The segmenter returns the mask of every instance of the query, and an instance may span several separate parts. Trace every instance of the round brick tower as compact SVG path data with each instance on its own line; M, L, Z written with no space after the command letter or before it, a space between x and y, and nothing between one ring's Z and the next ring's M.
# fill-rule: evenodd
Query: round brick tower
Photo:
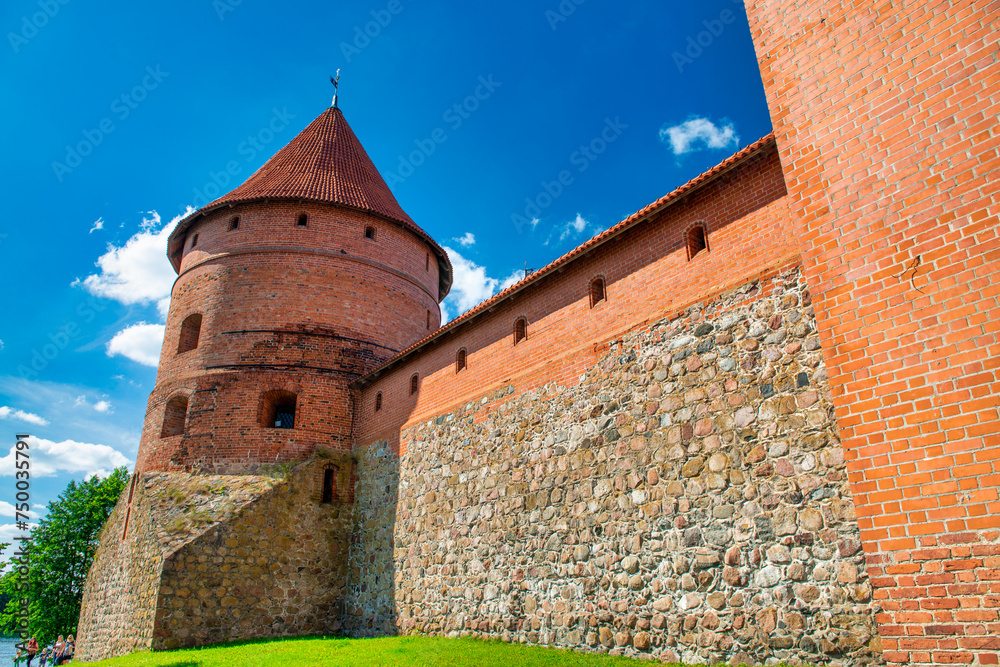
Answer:
M135 471L167 470L235 473L249 471L262 464L298 461L309 457L317 446L349 452L353 406L348 383L440 326L439 303L451 288L452 268L444 250L402 210L339 110L333 106L323 113L239 187L182 220L168 239L168 256L179 276L173 287L156 385L150 397Z

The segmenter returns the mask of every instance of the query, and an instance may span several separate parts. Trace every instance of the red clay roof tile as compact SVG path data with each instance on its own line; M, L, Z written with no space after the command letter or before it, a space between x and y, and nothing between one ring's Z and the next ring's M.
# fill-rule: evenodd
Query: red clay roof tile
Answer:
M433 247L441 265L440 298L444 298L450 289L452 278L452 267L445 251L403 211L339 109L331 107L325 111L238 187L207 205L181 222L171 235L171 242L199 217L223 205L265 199L296 199L333 203L372 213L396 222L415 232Z

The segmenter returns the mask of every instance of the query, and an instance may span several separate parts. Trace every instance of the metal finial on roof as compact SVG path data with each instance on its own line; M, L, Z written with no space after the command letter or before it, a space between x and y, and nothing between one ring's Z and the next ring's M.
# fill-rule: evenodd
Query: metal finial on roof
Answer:
M335 90L331 106L334 108L338 108L338 90L340 75L340 68L336 72L336 76L331 76L330 80L333 85Z

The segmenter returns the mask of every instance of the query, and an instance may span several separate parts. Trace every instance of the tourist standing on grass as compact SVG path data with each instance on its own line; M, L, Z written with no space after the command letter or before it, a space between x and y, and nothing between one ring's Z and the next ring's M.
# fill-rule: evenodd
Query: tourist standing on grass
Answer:
M28 643L26 648L27 652L27 661L26 663L27 667L32 667L32 662L38 652L38 645L37 641L35 637L31 637Z
M65 641L63 635L59 635L56 642L53 646L53 658L52 663L55 665L59 664L59 660L62 654L65 645Z
M56 664L61 665L71 662L72 660L75 648L75 643L73 635L69 635L66 640L64 646L61 657L59 659Z
M41 652L39 658L39 667L46 667L48 656L49 648L44 648Z

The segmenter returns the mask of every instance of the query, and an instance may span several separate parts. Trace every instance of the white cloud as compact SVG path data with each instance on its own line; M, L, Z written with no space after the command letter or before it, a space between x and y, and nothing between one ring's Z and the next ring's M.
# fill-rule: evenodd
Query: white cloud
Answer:
M464 247L469 247L475 244L476 240L475 235L471 232L467 232L461 237L452 239Z
M441 305L442 325L452 319L452 314L460 315L498 292L521 280L524 276L524 270L515 270L505 278L501 279L490 277L486 269L465 258L453 249L445 247L454 268L454 280L450 294Z
M102 413L108 413L113 412L111 404L105 400L100 400L93 404L89 403L85 395L79 395L74 402L74 406L83 406L92 408L96 411Z
M194 210L189 207L185 213L176 217L160 228L160 217L155 211L148 214L140 225L141 231L129 238L123 246L109 245L107 252L99 257L96 264L100 269L99 273L90 275L83 279L74 281L73 286L80 285L93 295L115 300L125 305L156 303L161 316L165 316L169 303L170 293L176 274L166 256L167 239L179 220Z
M106 445L85 443L69 440L57 442L31 436L28 440L31 456L31 473L33 477L53 476L58 473L81 474L88 478L94 475L107 476L117 467L131 465L131 461L120 452ZM0 475L13 476L15 472L16 445L12 445L8 454L0 459Z
M94 222L91 228L88 233L92 233L95 231L102 230L104 226L104 222L102 217Z
M14 518L16 515L16 507L10 503L5 501L0 501L0 516ZM29 510L21 513L31 519L38 519L39 517L38 513L34 511Z
M524 270L514 270L508 277L503 279L500 283L498 291L502 291L522 280L525 276Z
M734 125L730 122L725 122L720 126L716 126L709 118L693 117L680 124L669 127L665 126L659 130L659 139L665 143L669 143L675 155L680 155L705 148L720 149L738 145L739 137L736 133Z
M40 426L46 426L49 422L43 418L35 414L16 409L13 409L7 406L0 406L0 419L14 419L26 422Z
M578 212L575 218L557 227L550 232L549 237L542 245L549 246L553 241L562 242L569 238L579 242L581 235L587 232L586 238L589 238L605 230L603 228L587 220Z
M21 543L16 541L16 538L28 536L28 532L24 530L15 523L8 524L0 524L0 543L7 543L11 545L4 551L0 553L0 564L8 561L19 550ZM29 522L28 527L33 530L37 524Z
M566 223L560 235L559 240L562 241L573 234L578 235L582 233L590 223L582 217L581 213L577 213L575 219Z
M154 229L160 225L161 218L157 211L149 211L145 214L149 216L148 218L144 215L142 222L140 224L140 228L145 231L147 230ZM173 224L178 220L186 216L193 209L190 206L185 213L178 216L170 223Z
M144 365L154 367L158 366L159 357L165 331L165 326L161 324L149 324L145 322L140 322L129 326L115 335L107 344L107 353L109 357L120 355Z
M498 285L499 281L486 275L486 269L463 257L455 250L445 247L453 266L454 276L452 288L449 297L459 313L465 312L494 294Z

